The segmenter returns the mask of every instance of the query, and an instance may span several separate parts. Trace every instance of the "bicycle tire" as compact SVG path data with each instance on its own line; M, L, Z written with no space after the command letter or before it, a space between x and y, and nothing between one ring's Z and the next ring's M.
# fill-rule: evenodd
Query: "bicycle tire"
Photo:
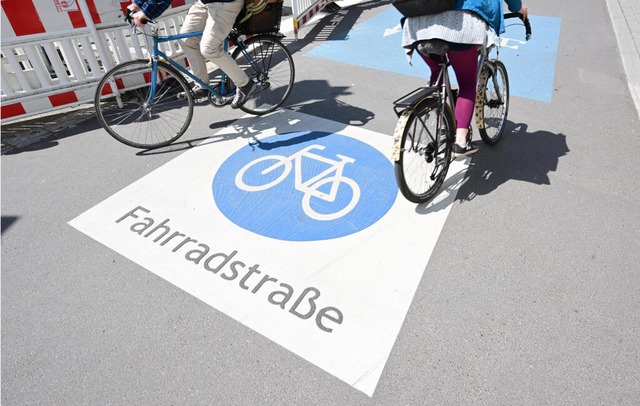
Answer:
M476 114L476 124L483 142L489 145L495 145L500 139L504 135L509 108L509 83L507 71L505 66L500 60L493 60L489 63L493 66L493 70L486 65L482 68L480 76L475 108Z
M295 67L291 53L286 47L276 36L263 34L249 38L244 43L246 54L239 46L233 51L232 57L237 63L257 85L255 90L240 108L244 112L256 115L262 115L273 111L280 107L290 95L295 80ZM255 70L257 66L259 71Z
M431 97L418 102L413 106L406 109L399 118L394 134L394 143L398 143L394 148L394 165L397 184L403 196L408 200L414 203L424 203L430 200L437 192L444 181L451 161L454 138L454 117L453 112L448 104L444 104L444 112L440 121L440 129L438 129L438 112L440 105L437 97Z
M168 64L160 61L157 66L156 92L151 110L147 108L151 88L152 68L150 61L146 59L139 59L121 64L108 71L99 83L95 94L94 105L98 121L105 130L118 141L135 148L151 149L169 145L183 135L192 120L194 105L194 101L188 85L179 71ZM177 95L182 92L185 96L180 99ZM113 91L115 85L117 92Z

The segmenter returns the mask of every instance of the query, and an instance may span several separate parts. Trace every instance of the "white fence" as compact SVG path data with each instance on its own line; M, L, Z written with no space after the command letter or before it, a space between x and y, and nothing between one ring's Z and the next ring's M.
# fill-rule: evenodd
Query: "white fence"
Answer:
M23 35L7 39L3 38L1 48L1 72L2 78L1 101L2 123L81 104L93 102L95 86L105 72L116 64L133 59L146 57L146 45L144 35L131 35L131 28L123 21L121 12L113 15L114 21L95 24L85 0L76 0L87 26L83 28L74 28L62 31L45 32L41 34ZM167 11L158 21L162 30L169 34L176 34L182 23L185 12L190 5L184 5ZM165 43L160 45L165 53L178 58L181 51L176 43ZM66 18L66 16L53 13L48 18ZM9 19L3 14L3 22Z
M95 86L105 72L116 64L133 59L146 57L145 41L142 35L131 35L131 29L122 21L122 7L131 2L124 0L68 0L65 4L76 5L75 17L60 8L61 1L53 0L20 0L19 21L14 23L5 12L11 9L3 2L2 19L1 70L2 86L0 94L0 121L4 123L64 108L93 102ZM291 0L293 25L296 36L301 28L330 1L326 0ZM166 34L176 34L181 25L186 11L194 0L178 2L184 4L166 11L158 21ZM29 18L41 19L43 33L25 35L18 33L22 29L11 24L19 25L20 19L27 18L29 3L36 15ZM162 50L174 58L179 58L180 49L177 43L161 43ZM69 20L85 20L81 28L75 28L77 21L72 26ZM99 23L94 23L96 17Z
M296 38L301 27L302 27L316 14L324 8L328 4L332 2L329 0L292 0L292 12L294 31Z

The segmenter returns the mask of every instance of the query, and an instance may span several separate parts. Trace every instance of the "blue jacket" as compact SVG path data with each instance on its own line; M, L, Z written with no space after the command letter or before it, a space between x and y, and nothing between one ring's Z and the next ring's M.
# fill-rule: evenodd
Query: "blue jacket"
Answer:
M171 4L172 0L134 0L134 3L141 8L144 14L151 19L154 19L160 16ZM235 0L202 0L203 3L222 2L230 2Z
M505 31L504 20L503 1L501 0L458 0L455 9L460 10L467 10L475 12L483 18L494 30L498 34L499 34ZM522 7L522 0L504 0L507 3L509 11L514 12L518 12Z

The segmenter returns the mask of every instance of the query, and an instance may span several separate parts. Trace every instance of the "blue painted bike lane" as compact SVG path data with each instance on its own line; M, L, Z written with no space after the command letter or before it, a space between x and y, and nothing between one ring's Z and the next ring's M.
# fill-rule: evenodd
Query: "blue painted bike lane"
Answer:
M524 25L518 20L511 19L506 21L506 32L501 35L499 58L507 66L511 88L511 95L544 102L551 102L552 98L554 75L561 23L561 18L532 15L530 19L533 33L532 38L526 43ZM412 65L408 60L401 45L402 37L400 22L401 14L394 8L390 6L384 11L370 19L353 27L343 40L324 42L304 55L400 74L424 78L429 77L429 68L418 58L414 57ZM495 49L490 56L496 57Z

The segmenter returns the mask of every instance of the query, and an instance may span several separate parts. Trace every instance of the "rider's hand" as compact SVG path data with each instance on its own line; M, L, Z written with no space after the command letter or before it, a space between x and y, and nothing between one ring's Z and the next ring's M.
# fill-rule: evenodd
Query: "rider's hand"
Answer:
M522 19L525 20L528 18L528 7L524 5L522 5L522 8L517 12L522 15Z
M149 20L149 18L142 12L140 7L133 3L126 7L131 11L131 16L135 25L141 27L145 25Z
M138 11L132 15L135 25L141 27L145 26L146 23L150 20L142 11Z

